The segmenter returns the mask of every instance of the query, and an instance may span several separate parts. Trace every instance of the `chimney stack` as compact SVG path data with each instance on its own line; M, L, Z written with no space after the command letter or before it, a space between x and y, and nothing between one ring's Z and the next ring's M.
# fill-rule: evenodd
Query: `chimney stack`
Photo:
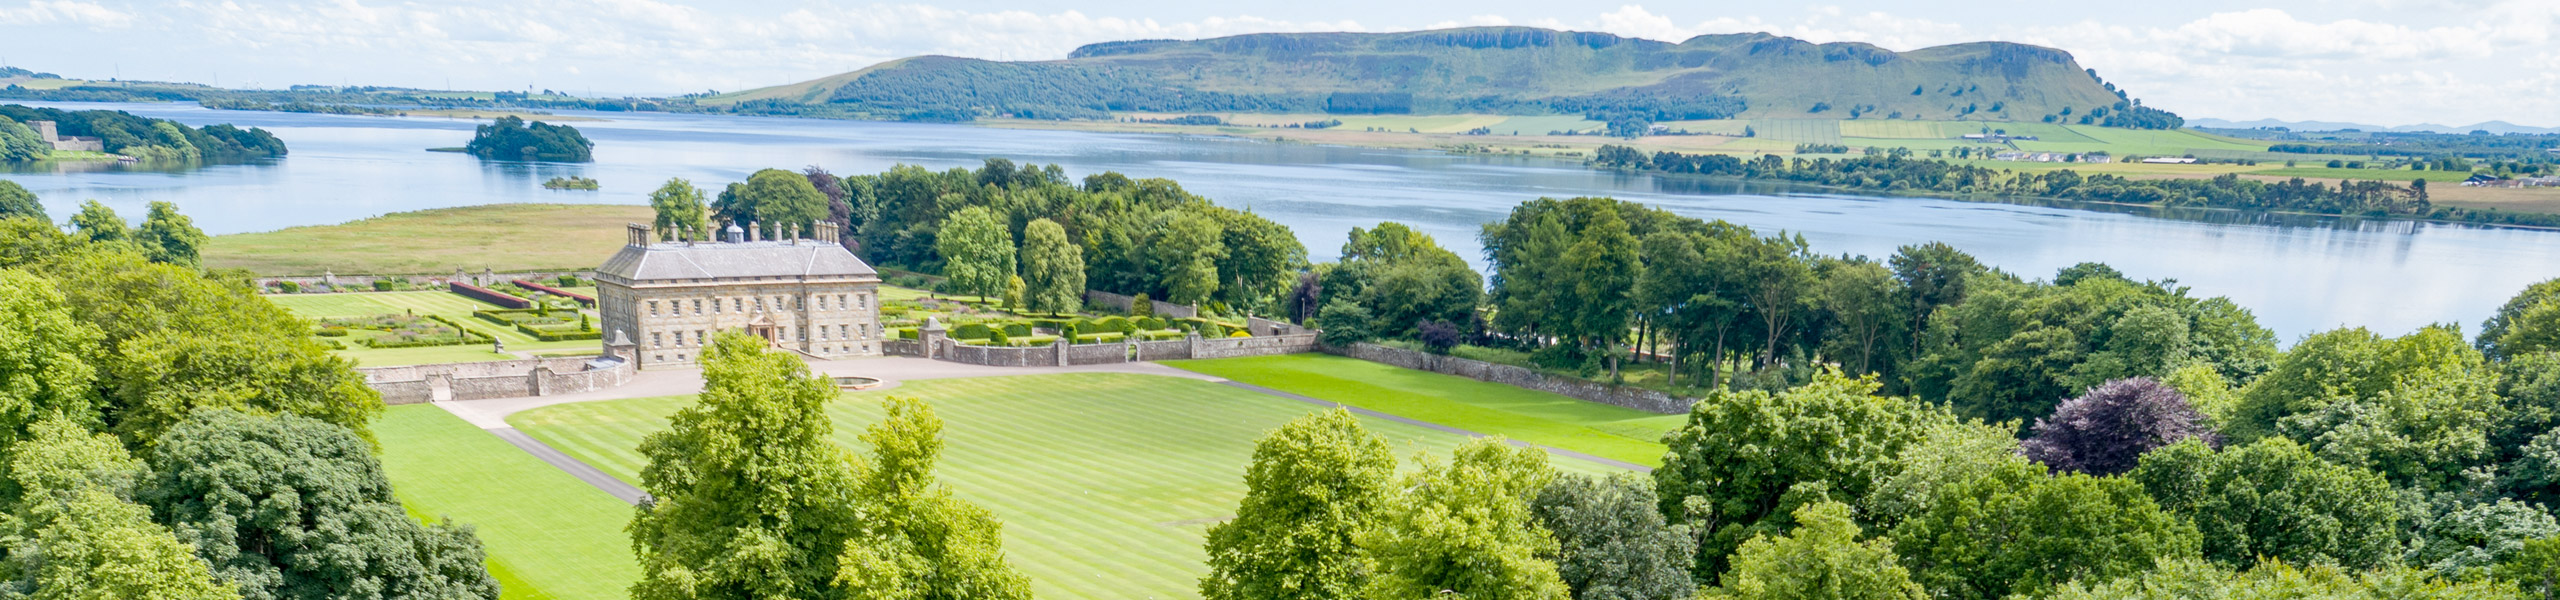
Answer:
M634 223L627 223L627 246L649 246L653 241L651 235L652 231L649 225Z

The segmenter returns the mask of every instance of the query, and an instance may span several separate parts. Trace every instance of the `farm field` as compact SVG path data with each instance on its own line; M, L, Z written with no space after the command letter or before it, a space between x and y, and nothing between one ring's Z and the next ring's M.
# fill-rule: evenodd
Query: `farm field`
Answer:
M1205 570L1200 547L1208 525L1229 517L1243 494L1242 478L1255 441L1270 430L1317 407L1205 381L1133 374L1067 374L910 381L895 389L851 394L828 407L838 442L863 454L868 450L857 436L883 415L875 400L890 395L927 399L946 423L944 460L937 470L958 495L987 507L1004 521L1007 553L1030 577L1040 598L1196 598L1196 580ZM519 430L617 477L633 482L645 462L635 450L642 436L666 427L666 417L692 401L689 396L558 405L515 414L508 421ZM1425 450L1443 457L1464 438L1435 430L1375 419L1365 423L1396 446L1399 460L1410 469L1412 453ZM1563 471L1599 473L1615 470L1595 463L1558 458L1553 463Z
M1169 366L1400 416L1634 463L1659 466L1664 450L1660 436L1684 423L1686 415L1663 415L1572 399L1566 396L1331 355L1311 353L1257 357L1166 362Z
M261 275L376 274L451 274L457 267L476 272L486 268L498 271L572 270L594 268L625 243L624 223L653 221L655 215L648 206L549 204L496 204L395 213L336 225L297 227L269 232L232 234L213 237L202 253L207 268L242 268Z
M554 351L596 349L600 344L594 340L541 342L516 330L471 318L471 311L496 307L444 291L383 292L267 295L269 300L299 316L314 319L408 313L445 316L472 330L495 336L511 351ZM360 366L388 366L511 359L516 357L494 353L488 345L470 344L457 346L382 349L354 348L331 351L337 355L357 361Z
M492 574L500 580L505 600L609 600L627 597L626 587L638 579L639 571L622 528L631 517L631 507L432 405L391 406L372 428L380 443L383 466L401 502L413 515L436 520L446 519L473 526L484 546Z
M2434 170L2422 171L2395 169L2358 169L2315 167L2296 167L2258 171L2253 174L2276 176L2365 181L2374 180L2402 183L2417 179L2424 179L2432 183L2455 183L2463 181L2472 176L2472 172Z

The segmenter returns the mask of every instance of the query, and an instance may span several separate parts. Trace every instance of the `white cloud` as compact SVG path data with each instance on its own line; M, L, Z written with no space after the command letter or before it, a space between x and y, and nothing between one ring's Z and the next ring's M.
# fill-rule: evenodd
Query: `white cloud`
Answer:
M131 14L88 2L34 0L21 7L15 8L0 6L0 25L48 25L60 23L72 23L88 25L94 28L120 28L130 25L135 17Z

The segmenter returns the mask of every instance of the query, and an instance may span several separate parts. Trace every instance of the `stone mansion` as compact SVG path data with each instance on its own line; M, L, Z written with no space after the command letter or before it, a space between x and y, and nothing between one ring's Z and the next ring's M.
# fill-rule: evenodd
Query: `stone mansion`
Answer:
M696 363L712 336L725 331L745 331L764 338L775 346L811 357L826 359L881 355L884 331L880 328L877 271L839 244L837 226L821 222L808 236L782 235L777 239L751 239L746 229L731 225L717 242L653 241L648 225L630 224L627 244L596 270L598 301L607 354L633 361L640 368Z

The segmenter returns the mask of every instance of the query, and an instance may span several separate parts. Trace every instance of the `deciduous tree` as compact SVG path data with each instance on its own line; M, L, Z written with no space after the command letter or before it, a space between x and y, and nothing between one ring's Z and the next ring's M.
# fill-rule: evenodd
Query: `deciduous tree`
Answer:
M944 261L944 275L949 278L949 290L959 293L989 297L1002 293L1009 279L1015 272L1015 248L1008 229L998 216L983 207L973 207L956 213L946 220L937 240L937 248Z
M1760 535L1740 546L1733 560L1733 569L1723 577L1724 586L1704 597L1738 600L1923 600L1929 596L1898 561L1889 539L1858 540L1861 532L1847 505L1833 501L1824 501L1797 508L1793 515L1797 525L1783 536Z
M1365 430L1347 410L1337 409L1296 418L1258 441L1245 477L1246 493L1233 519L1209 528L1206 545L1210 573L1200 581L1201 596L1209 600L1326 600L1354 597L1366 583L1368 571L1354 540L1391 498L1396 461L1384 439Z
M2210 445L2219 444L2219 436L2200 413L2192 408L2177 390L2148 377L2108 381L2060 404L2053 415L2037 420L2031 437L2021 445L2026 455L2055 469L2110 476L2133 469L2142 455L2152 449L2188 439L2199 439Z
M1917 579L1937 597L1988 600L2019 594L2040 594L2074 580L2101 580L2140 573L2164 559L2193 558L2199 550L2195 527L2159 508L2137 482L2069 473L2050 477L2039 468L2018 464L1986 477L1940 485L1927 510L1893 528L1895 548Z
M1624 474L1602 478L1578 475L1560 475L1540 492L1531 508L1539 523L1556 537L1561 553L1556 560L1561 578L1576 600L1675 600L1689 597L1697 589L1688 569L1695 555L1695 539L1687 526L1667 523L1658 510L1658 499L1648 481Z
M654 228L659 241L680 240L709 241L718 240L718 233L709 222L709 209L705 206L703 192L683 178L672 178L649 195L649 203L655 212Z
M1563 600L1570 597L1553 560L1560 550L1555 539L1537 523L1530 507L1531 499L1555 476L1543 450L1515 448L1495 438L1479 438L1461 444L1447 464L1425 459L1420 469L1403 480L1403 492L1378 514L1374 526L1357 536L1357 545L1374 570L1361 597L1377 600L1422 598L1446 595L1483 600Z
M194 268L200 266L200 251L210 239L193 225L191 219L179 213L175 204L162 201L150 202L148 215L142 225L133 232L134 237L143 247L147 255L152 261Z
M847 598L916 600L1027 600L1031 597L1029 580L1004 559L1000 522L985 509L955 497L948 486L936 482L933 472L943 446L942 423L929 404L915 398L887 398L887 417L861 437L872 446L872 465L862 476L862 521L859 534L846 542L834 583Z
M243 597L253 600L294 600L454 598L497 599L500 586L486 571L480 543L469 527L452 524L423 525L404 511L369 444L341 426L292 415L262 416L217 409L199 410L160 439L149 455L152 474L136 496L210 564L219 578L237 585Z
M110 208L94 200L88 200L83 203L80 211L70 220L81 236L92 242L110 242L126 240L128 236L128 224Z
M2230 568L2248 568L2263 559L2277 559L2293 564L2338 564L2361 569L2394 563L2401 529L2395 490L2378 473L2327 463L2291 440L2275 438L2218 452L2194 440L2154 450L2128 476L2139 483L2166 509L2194 522L2201 536L2201 556Z
M50 217L39 201L36 195L13 181L0 181L0 219L17 218L28 218L50 222Z
M1086 287L1085 266L1081 248L1069 241L1062 226L1051 220L1043 218L1031 221L1025 228L1020 265L1026 285L1026 301L1028 310L1052 314L1071 313L1079 310Z
M829 439L833 425L823 408L838 392L825 378L812 376L798 358L767 350L762 339L735 331L717 336L703 358L705 387L698 403L672 415L670 429L644 437L639 450L650 461L641 474L642 486L652 497L640 506L629 529L643 577L630 591L639 600L828 597L842 571L840 558L863 525L855 503L861 484L852 455Z
M144 469L111 436L95 435L68 421L52 420L34 425L31 438L10 452L8 474L14 487L25 492L11 503L9 515L0 525L0 594L13 598L66 599L148 598L158 600L230 600L242 597L232 585L215 580L205 561L168 529L153 522L151 511L129 498Z

